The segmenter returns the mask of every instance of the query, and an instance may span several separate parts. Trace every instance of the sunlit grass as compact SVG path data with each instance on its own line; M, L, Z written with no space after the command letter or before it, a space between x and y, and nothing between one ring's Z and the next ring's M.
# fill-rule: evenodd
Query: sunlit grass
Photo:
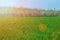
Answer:
M0 16L0 40L51 40L56 39L56 40L60 38L56 38L56 36L60 37L58 35L60 35L60 27L58 26L60 26L59 22L60 24L60 21L57 20L60 20L59 17L54 18L56 17L5 17L1 18ZM57 36L56 34L57 33ZM54 35L53 36L53 34L54 34Z

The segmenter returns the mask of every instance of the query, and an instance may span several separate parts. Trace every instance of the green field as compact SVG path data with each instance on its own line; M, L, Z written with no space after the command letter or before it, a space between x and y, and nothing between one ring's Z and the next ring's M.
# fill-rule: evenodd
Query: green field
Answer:
M60 17L0 17L0 40L60 40Z

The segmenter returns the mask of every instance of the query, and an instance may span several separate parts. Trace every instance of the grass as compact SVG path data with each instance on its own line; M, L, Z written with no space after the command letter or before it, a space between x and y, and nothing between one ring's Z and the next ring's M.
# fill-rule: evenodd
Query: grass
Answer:
M59 36L60 38L59 34L60 36L60 17L0 17L0 40L55 40L53 39L57 40L60 39ZM57 36L57 37L56 38L56 36Z

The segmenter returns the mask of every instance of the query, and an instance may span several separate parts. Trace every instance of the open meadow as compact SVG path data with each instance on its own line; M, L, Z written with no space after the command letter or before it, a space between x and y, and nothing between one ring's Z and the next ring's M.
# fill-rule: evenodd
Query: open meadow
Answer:
M0 40L60 40L60 17L0 17Z

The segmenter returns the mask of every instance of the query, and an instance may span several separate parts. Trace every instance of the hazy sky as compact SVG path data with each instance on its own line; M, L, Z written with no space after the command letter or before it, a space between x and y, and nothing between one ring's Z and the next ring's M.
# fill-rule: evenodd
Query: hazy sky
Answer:
M36 8L40 9L38 8L43 9L49 9L47 8L51 9L56 8L56 9L60 9L60 0L0 0L0 7L25 7L32 8Z

